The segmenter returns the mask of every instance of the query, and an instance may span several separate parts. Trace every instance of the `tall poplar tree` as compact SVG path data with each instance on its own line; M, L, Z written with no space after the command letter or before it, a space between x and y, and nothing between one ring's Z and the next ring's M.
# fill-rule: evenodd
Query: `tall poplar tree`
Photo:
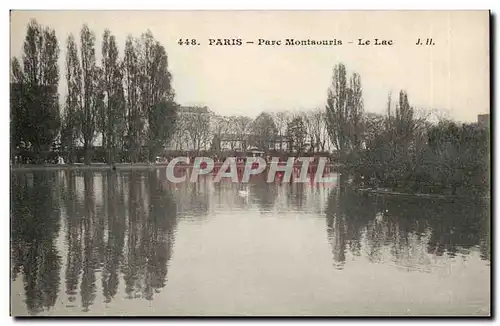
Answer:
M142 117L143 115L139 104L140 86L140 81L141 81L138 64L138 55L134 40L131 35L126 39L124 58L124 79L126 98L127 124L127 140L126 144L129 154L129 158L132 163L137 162L140 148L142 141L143 121Z
M346 67L341 63L334 67L332 84L328 91L326 110L326 122L328 133L332 142L340 153L342 155L348 154L360 147L362 132L362 125L361 121L363 112L363 106L361 80L359 75L354 73L348 81Z
M91 160L91 149L96 136L97 124L98 100L100 96L99 92L99 74L96 66L95 49L95 34L91 31L87 25L84 25L80 33L81 49L82 92L80 108L80 115L79 113L82 134L85 159L85 164L90 164Z
M58 135L60 123L58 86L59 78L59 68L57 64L60 52L56 35L54 30L48 27L42 27L33 19L28 25L22 54L23 70L17 60L13 60L12 66L14 95L13 108L17 108L19 113L16 117L16 129L12 131L17 134L15 138L17 142L23 142L25 146L34 152L36 161L41 163L44 159L42 154L48 151Z
M109 30L105 30L103 35L102 52L102 70L103 74L102 78L104 90L105 98L104 104L100 113L100 122L99 129L102 134L103 146L106 150L106 159L108 164L113 164L116 159L117 152L121 145L125 128L125 103L123 85L123 79L122 66L119 60L118 50L116 42L115 36L111 34Z
M61 143L67 155L66 156L68 163L76 163L76 149L77 141L80 137L80 131L81 129L79 115L81 111L82 95L82 73L78 53L77 45L74 36L70 35L67 40L66 65L66 76L67 92L65 104L65 109L63 117L63 124L61 132Z

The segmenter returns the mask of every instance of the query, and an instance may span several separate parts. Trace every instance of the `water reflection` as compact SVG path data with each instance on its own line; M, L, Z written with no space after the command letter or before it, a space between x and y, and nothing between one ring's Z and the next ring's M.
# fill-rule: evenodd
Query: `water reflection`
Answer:
M249 192L250 200L258 205L260 212L267 212L273 210L277 196L277 190L278 184L274 183L269 184L265 182L265 180L258 179L251 183Z
M60 227L60 212L57 197L53 187L54 181L53 176L43 173L32 175L22 175L11 179L11 225L11 245L12 275L13 281L22 276L24 286L26 306L29 312L34 314L54 306L58 295L60 278L61 258L55 245L55 239Z
M334 264L339 269L343 268L349 255L353 259L364 255L371 263L392 263L397 267L408 270L431 271L436 257L453 258L459 255L465 260L472 250L478 250L483 260L490 260L490 249L489 210L488 203L482 202L453 201L412 198L384 197L360 195L342 186L331 193L328 201L326 218L328 239L331 245Z
M409 271L430 275L421 286L429 291L440 283L449 294L457 289L468 295L472 292L465 286L443 283L435 276L439 268L452 265L452 260L466 260L474 256L474 266L482 272L485 265L478 265L478 256L489 264L490 256L489 203L453 202L359 195L345 187L341 175L335 187L310 182L303 184L266 183L258 178L246 185L236 184L227 180L214 184L209 177L200 178L197 183L172 184L166 180L165 171L153 170L145 172L102 172L13 173L11 177L11 238L12 280L23 285L20 295L29 314L70 312L76 314L83 312L105 313L112 304L131 307L140 302L156 300L148 304L191 312L191 301L198 302L202 311L219 303L224 308L230 303L217 295L227 281L231 300L268 306L300 308L309 305L308 311L330 312L333 291L344 298L353 292L352 302L376 300L383 289L376 283L388 273L404 285ZM367 276L360 271L370 271L376 281L357 287ZM260 290L273 295L272 305L263 300ZM170 266L176 237L178 244L175 262ZM322 304L302 300L313 294ZM475 271L464 270L465 280ZM144 307L127 313L142 314ZM245 285L260 284L259 291ZM361 305L352 305L353 315ZM397 300L410 300L402 294ZM476 298L483 300L482 291ZM292 288L297 295L289 295ZM257 271L247 266L258 266Z
M62 175L36 174L17 174L12 177L12 239L13 281L21 272L24 278L26 305L29 312L35 314L54 306L59 292L59 274L62 262L56 243L60 226L60 206L65 212L65 250L58 249L65 254L65 291L67 307L81 307L83 311L88 311L95 301L100 287L105 302L111 302L117 294L120 282L124 283L126 298L141 298L149 300L166 285L168 264L172 254L176 224L176 206L171 193L160 180L155 171L144 174L132 173L126 174L106 173L98 174L87 172L82 173L68 172ZM78 182L83 181L83 198L79 195Z

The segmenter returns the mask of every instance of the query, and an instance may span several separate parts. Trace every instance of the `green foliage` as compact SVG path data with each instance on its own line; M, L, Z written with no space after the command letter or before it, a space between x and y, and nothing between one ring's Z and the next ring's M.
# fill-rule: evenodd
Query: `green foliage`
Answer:
M361 121L364 110L362 95L361 77L354 72L348 81L346 67L341 63L334 67L332 82L330 89L329 87L326 108L326 123L327 129L330 139L342 156L347 155L353 151L358 151L361 143Z
M148 30L139 39L127 38L123 61L120 60L115 36L108 30L104 31L102 47L102 66L96 63L95 35L86 24L82 27L78 47L74 35L68 35L65 71L67 93L61 116L59 110L58 94L59 70L58 63L59 49L54 29L40 27L34 20L28 25L21 64L17 58L13 58L11 66L11 142L13 146L12 159L19 152L34 151L37 155L28 155L40 164L47 160L41 155L52 149L56 139L66 162L72 163L80 161L81 148L83 144L84 162L89 165L95 156L95 141L101 136L106 162L111 165L121 156L120 152L125 149L133 162L140 160L145 147L151 159L169 141L173 134L176 108L166 50Z
M174 133L175 129L174 127L177 120L177 112L178 106L172 101L163 100L155 105L152 110L149 123L149 156L150 161L154 161L159 151L163 149L164 144L168 143Z
M103 35L102 52L103 57L102 60L102 80L103 92L105 99L100 107L99 124L98 128L102 135L103 145L107 153L106 160L109 165L115 162L118 149L123 146L123 140L126 128L125 92L124 94L122 65L119 59L117 46L115 36L111 34L109 30L106 30Z
M58 199L58 195L54 190L55 186L53 177L49 173L38 172L30 175L24 173L11 175L11 255L13 274L13 280L22 275L22 282L26 291L26 305L29 312L35 314L55 305L59 291L61 260L55 239L60 229L60 213Z
M302 152L304 150L306 137L307 136L307 132L302 116L295 116L291 121L287 123L287 132L286 132L290 150L294 150L298 152Z
M57 40L54 30L41 26L33 19L28 26L24 45L23 60L23 69L17 58L13 58L11 76L11 130L14 149L30 149L36 153L36 160L42 160L42 153L50 148L58 135L60 123L58 96L59 69L57 63L59 56L59 49Z
M125 87L127 114L127 146L131 155L132 162L136 162L142 145L146 142L149 149L149 160L154 159L160 145L164 147L174 131L174 125L169 123L165 126L157 125L162 119L158 118L158 111L168 107L176 107L174 100L175 93L171 85L172 76L168 69L168 57L165 49L153 36L149 30L138 39L128 38L125 46L124 69ZM156 138L157 134L163 135L161 139ZM162 144L157 143L164 140Z
M409 192L436 193L448 193L454 195L487 195L489 190L489 131L476 124L465 124L459 125L450 121L444 121L432 126L420 119L416 119L413 115L413 108L409 105L408 98L405 92L401 92L399 102L393 113L390 101L388 107L388 113L386 117L375 116L365 117L365 149L356 156L350 155L347 166L359 177L358 182L362 182L365 186L380 187Z
M79 116L80 112L82 82L81 69L76 42L73 35L69 35L67 41L66 66L66 74L67 94L61 130L61 145L63 154L67 162L72 163L76 162L76 141L79 139L81 131L81 126Z
M252 127L253 134L255 135L253 140L252 145L262 150L268 150L275 138L278 133L275 123L271 115L266 112L262 112L254 121Z

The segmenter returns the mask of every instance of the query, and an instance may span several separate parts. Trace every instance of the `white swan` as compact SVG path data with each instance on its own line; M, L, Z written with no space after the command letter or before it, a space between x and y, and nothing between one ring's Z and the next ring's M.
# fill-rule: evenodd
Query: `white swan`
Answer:
M238 194L243 197L247 197L248 195L248 191L243 190L239 190L241 191L238 191Z
M249 191L247 190L240 190L238 191L238 195L239 195L243 197L247 197L249 195Z

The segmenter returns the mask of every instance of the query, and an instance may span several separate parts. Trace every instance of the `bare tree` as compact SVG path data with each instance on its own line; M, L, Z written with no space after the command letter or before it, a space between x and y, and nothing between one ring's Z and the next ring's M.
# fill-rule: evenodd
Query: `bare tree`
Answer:
M305 111L300 114L300 115L305 132L305 138L308 138L309 142L309 148L311 152L314 152L316 148L316 144L315 141L316 141L314 133L314 123L313 118L314 112L310 111Z
M220 151L221 150L220 146L223 135L227 135L230 131L232 126L231 121L232 117L223 116L214 114L212 114L211 123L212 123L211 127L213 136L212 149L216 151Z
M325 112L319 108L314 110L310 114L309 118L311 126L311 132L313 136L316 150L325 151L325 146L328 136L328 132L326 127L326 123L325 118L326 120Z
M248 147L250 139L248 139L248 135L249 135L251 131L252 123L253 122L251 118L244 116L237 116L232 119L231 120L231 124L237 139L239 140L241 144L242 150L246 150Z
M291 112L287 111L281 111L277 112L272 115L274 120L280 142L279 148L281 152L283 149L283 139L286 134L287 126L290 121L292 117L292 116Z
M187 114L185 118L187 131L192 144L194 149L198 151L205 147L210 141L211 131L210 120L211 116L208 108L204 107L193 107L191 111Z
M190 139L187 127L188 123L186 116L181 109L178 116L177 121L174 128L175 128L174 132L173 141L175 145L175 149L178 150L183 150L185 145L189 143Z

